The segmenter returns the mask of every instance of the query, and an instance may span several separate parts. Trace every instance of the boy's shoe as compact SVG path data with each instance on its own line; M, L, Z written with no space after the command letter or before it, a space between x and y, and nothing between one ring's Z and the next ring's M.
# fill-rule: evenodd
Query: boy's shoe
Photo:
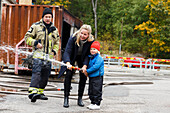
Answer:
M89 109L89 107L94 105L95 104L91 104L86 107Z
M99 110L100 108L100 106L95 104L91 106L88 108L91 110Z

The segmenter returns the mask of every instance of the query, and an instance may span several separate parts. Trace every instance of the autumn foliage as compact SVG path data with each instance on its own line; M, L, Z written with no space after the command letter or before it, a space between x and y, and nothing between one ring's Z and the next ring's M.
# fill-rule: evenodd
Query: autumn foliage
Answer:
M170 9L168 7L168 2L170 2L169 0L150 0L144 10L149 12L149 20L140 24L135 26L134 30L138 30L143 38L148 38L148 42L147 45L149 46L149 50L151 57L155 57L159 55L159 54L163 52L164 53L170 53L170 42L169 37L166 33L169 29L169 24L168 26L169 18L170 12L169 14Z

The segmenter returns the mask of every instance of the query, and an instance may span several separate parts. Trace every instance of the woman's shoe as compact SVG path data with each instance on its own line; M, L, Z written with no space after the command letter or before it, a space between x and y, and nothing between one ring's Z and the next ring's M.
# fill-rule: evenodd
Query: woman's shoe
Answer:
M64 97L64 103L63 107L68 108L69 106L69 102L68 97Z
M77 104L82 107L84 107L84 104L82 100L82 97L78 97L78 103Z

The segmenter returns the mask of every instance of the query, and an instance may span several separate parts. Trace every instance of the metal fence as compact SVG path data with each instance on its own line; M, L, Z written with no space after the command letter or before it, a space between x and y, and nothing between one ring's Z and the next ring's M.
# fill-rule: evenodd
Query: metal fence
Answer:
M160 67L163 67L170 68L170 65L164 64L159 64L155 62L162 62L160 61L165 62L170 62L170 61L168 58L167 60L163 59L150 59L152 58L148 59L139 58L135 58L131 57L133 58L121 57L112 57L114 58L110 57L103 57L105 65L105 66L110 67L112 65L118 65L123 67L126 66L129 68L134 67L139 67L140 69L142 68L149 69L147 68L152 69L160 69ZM123 61L127 59L134 59L130 61L137 61L140 63L137 63L125 62ZM136 66L133 66L134 65Z

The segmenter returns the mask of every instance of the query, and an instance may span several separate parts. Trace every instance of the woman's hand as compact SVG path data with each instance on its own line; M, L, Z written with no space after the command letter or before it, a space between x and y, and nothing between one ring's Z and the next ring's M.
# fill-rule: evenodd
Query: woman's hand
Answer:
M87 78L88 76L87 70L86 72L87 66L85 64L82 68L82 72L84 73Z
M72 70L72 64L71 66L70 62L66 62L67 66L67 69Z

